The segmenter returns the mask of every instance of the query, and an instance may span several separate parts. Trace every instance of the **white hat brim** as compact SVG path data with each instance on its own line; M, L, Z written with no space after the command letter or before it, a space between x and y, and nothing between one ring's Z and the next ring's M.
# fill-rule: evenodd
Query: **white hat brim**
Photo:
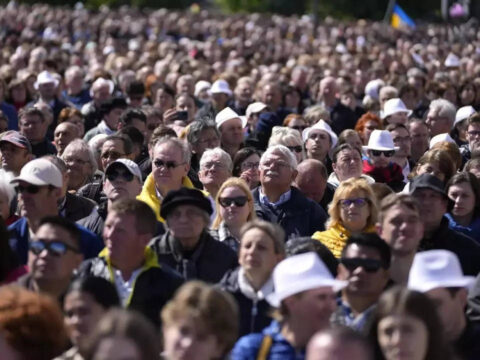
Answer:
M396 152L397 151L401 148L399 147L390 148L380 147L376 147L374 148L368 146L368 145L366 146L362 146L362 149L365 151L370 150L387 151L392 151L392 150Z
M388 115L384 113L383 115L382 113L382 120L388 117L389 116L399 113L406 113L408 118L414 112L411 110L406 109L404 110L399 110L389 113Z
M45 182L37 177L30 174L26 174L16 177L9 182L13 184L20 182L18 181L22 181L38 186L46 186L50 185L54 186L56 185Z
M470 289L474 285L475 277L471 276L464 276L458 279L450 280L444 280L432 281L420 282L419 286L408 284L409 289L425 293L431 290L442 287L446 288L451 287L457 287Z

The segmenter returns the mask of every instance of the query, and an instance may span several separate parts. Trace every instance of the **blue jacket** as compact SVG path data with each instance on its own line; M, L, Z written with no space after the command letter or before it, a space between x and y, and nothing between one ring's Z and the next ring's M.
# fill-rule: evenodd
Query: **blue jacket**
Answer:
M272 339L272 343L265 359L272 360L301 360L305 359L305 350L297 351L283 336L280 331L281 329L280 324L276 321L271 321L273 322L260 333L249 334L240 338L235 345L231 354L231 360L256 360L264 338L269 335Z
M464 234L476 240L476 242L480 243L480 217L477 217L473 218L472 223L467 226L463 226L457 223L453 217L450 213L445 214L445 215L449 222L448 227L453 230Z
M0 103L0 109L4 114L8 120L8 129L11 130L19 130L18 119L17 111L15 107L14 106L3 101L3 102Z
M8 227L10 234L9 244L12 249L17 255L21 264L26 264L28 259L28 253L29 233L27 220L24 216ZM81 250L85 259L96 257L104 247L103 240L82 226L76 224L81 233Z

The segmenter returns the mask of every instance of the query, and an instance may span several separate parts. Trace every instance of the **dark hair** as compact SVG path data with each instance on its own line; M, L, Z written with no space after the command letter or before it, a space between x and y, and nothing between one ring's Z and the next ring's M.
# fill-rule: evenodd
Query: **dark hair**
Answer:
M46 224L59 227L68 232L71 237L72 237L73 241L77 244L78 248L82 247L81 237L81 233L79 229L75 223L70 220L60 216L46 216L41 219L39 223L39 227Z
M468 171L468 172L473 168L480 166L480 157L472 157L471 159L466 162L464 166L463 171Z
M398 286L396 286L385 292L379 299L370 334L371 343L375 344L376 359L385 360L378 342L378 324L384 318L391 315L410 315L421 321L426 326L428 333L428 346L425 360L443 360L451 359L451 352L447 345L439 317L434 304L425 294Z
M164 83L162 83L157 89L155 96L156 97L159 90L162 90L173 98L175 98L175 91L173 88L168 85Z
M71 282L65 294L68 294L76 291L81 292L87 293L100 305L105 309L108 309L116 306L120 306L120 302L118 294L116 289L114 285L109 281L103 278L94 276L89 276L85 277L79 278Z
M110 135L108 136L104 139L103 144L108 141L120 141L123 143L124 149L125 154L128 155L132 153L133 149L133 145L131 139L126 135L118 133L114 133L116 134Z
M100 109L101 116L103 116L110 113L113 109L117 108L121 108L123 109L127 108L127 104L124 98L119 97L115 97L110 99L106 100L101 104Z
M19 120L22 120L24 117L29 116L36 116L40 117L41 121L43 122L45 119L43 112L37 108L33 107L25 107L19 111Z
M192 145L196 144L199 139L201 133L206 130L214 130L218 138L220 138L219 132L213 119L207 118L207 119L199 121L200 120L194 121L189 125L188 130L187 137L187 141Z
M247 147L240 149L235 155L233 161L233 168L232 175L236 177L240 176L241 172L241 166L244 161L250 156L255 154L261 157L261 152L258 150L252 147Z
M286 253L288 257L309 252L315 252L319 257L325 264L331 273L334 278L337 274L338 261L331 251L321 242L310 237L300 237L298 238L293 238L287 241L286 245Z
M115 212L120 215L127 214L133 215L135 218L135 226L137 233L141 234L145 234L149 233L153 235L156 231L157 223L156 217L153 211L150 206L143 202L135 199L121 199L114 202L108 212Z
M339 153L345 150L349 150L358 152L361 158L362 155L360 149L357 148L347 143L343 143L335 147L333 151L332 158L332 162L335 163L337 162L337 158Z
M349 246L355 244L359 246L368 247L377 250L380 256L383 265L386 270L390 267L391 257L391 251L389 245L375 233L361 233L352 235L348 238L346 243L342 251L341 257L344 257L347 250Z
M130 108L131 109L128 109L124 112L123 113L120 118L120 122L121 122L127 126L132 125L134 119L140 120L141 122L146 123L147 118L145 114L142 110Z
M115 133L119 135L124 135L128 137L131 141L134 144L138 144L142 146L144 142L144 136L140 130L139 130L135 127L130 125L122 128Z
M476 176L469 172L464 171L456 174L450 179L446 185L445 190L447 194L449 189L453 185L464 183L468 183L471 187L475 197L474 215L478 215L480 208L480 180ZM449 201L451 207L453 204L450 199Z
M153 147L160 138L165 137L171 137L176 138L177 136L176 132L171 128L164 125L158 125L154 130L152 134L148 146Z
M126 93L128 96L137 95L144 95L145 93L145 87L144 85L141 81L135 80L131 82L130 82L127 87L126 89Z

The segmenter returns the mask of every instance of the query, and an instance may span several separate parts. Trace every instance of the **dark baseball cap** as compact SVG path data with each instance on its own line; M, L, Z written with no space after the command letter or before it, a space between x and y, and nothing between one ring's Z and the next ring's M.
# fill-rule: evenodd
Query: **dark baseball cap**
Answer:
M199 190L182 187L182 188L168 192L162 202L161 206L160 215L165 219L178 205L192 205L197 207L207 212L210 216L213 212L211 204L208 198Z
M410 185L410 193L413 194L416 190L421 189L429 189L439 193L446 197L447 195L444 189L444 184L439 178L427 173L425 173L418 176L413 179Z
M17 131L11 130L10 131L6 131L0 138L0 143L3 142L8 142L18 147L25 149L30 153L32 152L32 148L30 143L26 137Z

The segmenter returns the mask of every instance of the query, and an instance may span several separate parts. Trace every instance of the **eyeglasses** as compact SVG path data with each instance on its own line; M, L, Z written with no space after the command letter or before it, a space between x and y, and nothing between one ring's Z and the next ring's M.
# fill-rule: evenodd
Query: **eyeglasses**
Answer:
M184 163L180 163L178 164L173 161L164 161L159 159L155 159L153 163L157 169L158 168L165 167L169 169L173 169L181 165L186 164Z
M248 199L246 196L240 196L238 197L234 197L230 198L224 197L226 198L219 198L219 202L222 207L227 208L231 206L232 204L236 206L237 207L242 207L247 203Z
M474 137L480 136L480 131L479 131L471 130L473 131L469 131L467 132L469 136Z
M107 179L111 182L116 180L119 176L122 179L127 182L131 182L133 180L134 176L131 172L127 171L108 171L106 175Z
M301 132L307 128L307 126L293 126L290 128L297 130Z
M219 142L219 138L217 137L208 138L200 140L197 141L198 144L202 144L215 145Z
M39 239L35 241L32 241L29 245L30 250L33 254L38 255L46 249L51 254L55 256L61 256L65 254L69 250L76 253L80 253L80 250L65 243L61 241L47 241L43 239Z
M348 208L353 204L355 208L356 207L360 208L365 206L369 201L368 199L364 198L356 198L354 199L343 199L339 201L340 204L342 208Z
M287 146L288 149L293 152L300 153L301 153L303 149L302 146Z
M219 162L209 162L201 164L201 168L203 169L207 169L209 170L214 168L219 169L225 169L226 167L225 165Z
M376 157L380 157L382 153L385 157L392 157L394 155L395 151L393 150L381 151L383 150L370 150L371 154Z
M17 194L26 192L30 194L35 194L39 192L40 191L40 187L35 185L21 186L23 185L17 185L15 188L15 190Z
M355 271L358 267L362 267L366 272L371 273L377 272L380 268L384 267L381 261L376 259L356 258L341 258L339 263L343 264L348 271L351 272Z
M258 169L259 165L259 162L246 162L241 164L241 169L243 170L247 170L251 169L253 170Z

